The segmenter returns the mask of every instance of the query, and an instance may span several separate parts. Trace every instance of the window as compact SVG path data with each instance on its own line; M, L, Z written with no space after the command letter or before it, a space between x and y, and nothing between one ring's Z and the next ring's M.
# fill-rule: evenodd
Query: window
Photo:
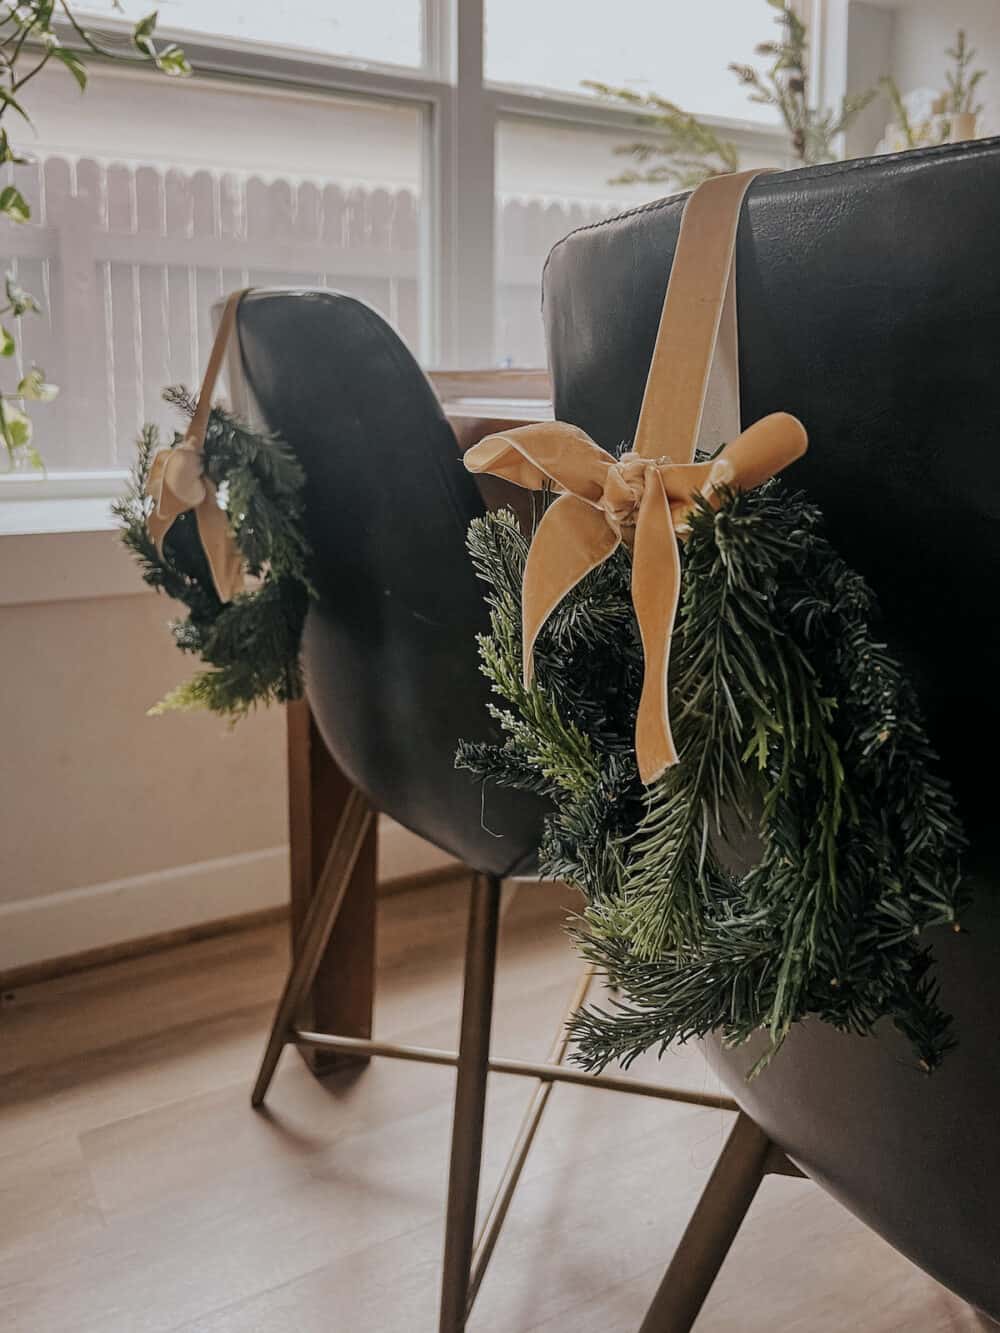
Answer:
M663 186L611 184L612 179L623 167L613 150L623 140L623 131L582 130L568 123L548 122L530 118L506 118L499 121L496 136L496 242L497 246L496 295L497 356L501 365L528 367L545 365L545 351L540 306L540 276L547 253L557 241L571 231L663 194Z
M658 93L695 114L776 124L774 109L751 103L726 65L730 62L752 63L754 45L774 36L774 10L761 0L615 0L545 0L486 0L486 79L496 83L522 85L579 93L584 79Z
M36 206L30 225L0 224L0 256L47 309L22 321L19 365L8 367L8 379L35 360L62 389L57 401L34 408L35 438L50 471L27 490L67 491L81 473L99 474L113 491L131 460L136 429L143 420L171 421L159 393L169 383L196 384L206 354L212 301L235 286L261 284L330 285L359 295L391 320L424 364L456 369L545 364L539 300L542 263L550 246L566 232L660 194L663 187L611 185L621 165L614 146L652 132L632 113L584 94L579 81L589 78L654 90L721 122L748 164L783 161L783 136L747 99L725 67L770 33L774 12L764 0L707 0L697 5L641 0L546 0L307 0L160 0L160 33L183 41L195 61L196 78L180 83L113 66L98 65L82 100L71 78L42 73L29 106L37 127L30 164L2 169ZM84 11L111 25L123 21L111 0L89 0ZM128 20L142 10L140 0L125 0ZM0 499L21 484L0 480Z
M421 0L222 0L159 0L159 27L185 35L233 40L272 47L414 67L423 64L423 17ZM120 14L114 0L92 0L78 7L80 13L104 20Z
M88 90L83 117L75 85L51 78L36 116L39 135L32 164L15 168L17 183L36 208L28 226L0 222L0 251L24 287L41 298L44 314L23 317L19 353L24 367L36 362L61 389L59 398L33 412L36 443L52 471L127 468L133 459L135 437L143 421L178 424L160 396L168 383L196 388L211 342L211 304L227 291L249 285L332 286L359 296L380 310L420 354L420 204L422 111L412 106L205 82L190 84L102 69Z

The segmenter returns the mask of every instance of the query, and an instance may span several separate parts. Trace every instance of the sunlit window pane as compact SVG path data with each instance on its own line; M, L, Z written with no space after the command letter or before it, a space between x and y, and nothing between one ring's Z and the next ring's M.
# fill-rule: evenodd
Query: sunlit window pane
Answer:
M242 40L272 46L408 66L422 64L422 0L158 0L159 26L205 36ZM123 17L113 0L92 0L76 7L78 14ZM125 16L134 20L143 16L151 6L143 0L124 0Z
M594 80L643 92L656 92L694 113L773 123L773 110L752 102L727 67L728 62L752 62L754 45L775 35L775 10L759 0L586 0L486 0L486 77L490 81L581 93L583 80Z
M41 75L31 162L3 170L32 203L32 221L23 227L0 219L0 263L42 303L43 312L23 316L18 341L19 374L36 362L62 390L57 400L34 411L35 442L52 470L116 468L130 464L139 425L148 419L172 427L177 423L159 395L168 384L197 385L211 343L211 306L224 293L246 286L328 286L363 298L387 317L419 355L422 112L386 101L326 97L209 81L187 83L102 70L82 104L72 79Z
M499 122L496 138L497 194L497 348L500 365L541 367L546 361L540 309L541 270L550 247L568 232L665 193L662 185L612 185L611 179L623 166L613 150L622 140L622 133L587 130L530 119L510 119Z

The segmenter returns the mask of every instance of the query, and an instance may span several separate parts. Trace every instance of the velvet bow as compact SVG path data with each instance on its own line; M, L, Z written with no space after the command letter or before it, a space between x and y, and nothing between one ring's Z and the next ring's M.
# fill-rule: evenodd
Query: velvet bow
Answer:
M160 449L153 457L146 483L146 492L154 502L147 520L147 531L161 554L165 537L176 518L185 512L194 511L199 535L219 598L225 603L230 601L244 588L243 561L224 510L219 506L215 484L204 472L204 447L214 389L228 347L235 330L238 306L246 290L232 292L225 302L190 426L183 441L177 447Z
M206 556L218 596L224 603L232 600L244 587L242 558L230 528L227 515L218 503L216 486L204 473L204 452L189 435L179 446L159 449L152 460L145 490L155 503L147 519L147 529L161 554L164 539L175 519L185 512L194 510L200 541Z
M465 453L465 465L472 473L488 473L532 490L553 489L562 493L547 509L534 535L525 567L522 592L524 681L529 686L533 673L533 648L539 632L559 602L588 574L624 543L632 553L631 594L643 645L644 677L636 724L636 752L640 778L648 785L678 760L669 722L667 682L671 637L680 593L679 537L685 536L687 518L698 494L715 503L719 485L748 490L769 479L805 452L807 435L797 418L781 412L765 417L741 433L710 462L679 464L630 452L616 460L578 427L559 421L517 427L486 438Z

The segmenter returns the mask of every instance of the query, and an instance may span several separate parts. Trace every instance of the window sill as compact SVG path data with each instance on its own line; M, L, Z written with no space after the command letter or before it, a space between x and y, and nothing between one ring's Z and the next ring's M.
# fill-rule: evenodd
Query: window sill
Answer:
M110 504L121 492L127 474L117 472L7 476L0 478L0 607L147 594L150 590L142 582L135 565L118 538Z
M110 510L111 498L58 498L31 500L27 499L10 500L4 495L0 495L0 537L36 535L58 533L66 534L114 530L116 522Z
M40 534L110 531L117 527L110 506L123 490L128 473L116 470L84 473L21 474L0 476L0 536L26 536Z

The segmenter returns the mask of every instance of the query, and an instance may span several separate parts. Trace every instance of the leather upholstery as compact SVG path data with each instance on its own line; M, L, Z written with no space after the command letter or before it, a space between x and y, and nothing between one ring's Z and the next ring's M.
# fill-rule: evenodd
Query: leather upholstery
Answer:
M483 595L464 548L468 522L484 510L475 484L462 466L457 442L429 383L400 339L377 313L353 297L327 291L253 291L239 306L238 329L245 378L266 423L293 447L307 474L307 534L313 553L312 574L319 596L306 621L304 659L308 697L324 739L341 768L382 811L479 871L501 874L530 870L540 836L541 803L530 797L491 787L484 792L470 774L454 770L458 739L497 739L485 712L490 692L478 669L475 635L488 625Z
M770 1069L748 1087L742 1078L754 1055L708 1046L736 1097L803 1168L906 1253L963 1296L1000 1318L1000 1047L996 1035L1000 1001L1000 858L997 847L997 754L1000 744L1000 266L996 259L996 221L1000 211L1000 139L791 172L755 181L742 218L736 261L744 425L775 409L794 412L810 431L810 452L785 475L822 505L833 542L880 594L886 638L912 671L936 745L959 798L973 846L967 863L979 880L982 900L969 920L973 938L948 936L939 941L943 1002L957 1015L960 1047L931 1080L916 1075L901 1042L847 1037L814 1023L798 1028ZM607 448L632 438L682 210L676 197L571 234L549 256L544 281L544 306L558 417L580 426Z

